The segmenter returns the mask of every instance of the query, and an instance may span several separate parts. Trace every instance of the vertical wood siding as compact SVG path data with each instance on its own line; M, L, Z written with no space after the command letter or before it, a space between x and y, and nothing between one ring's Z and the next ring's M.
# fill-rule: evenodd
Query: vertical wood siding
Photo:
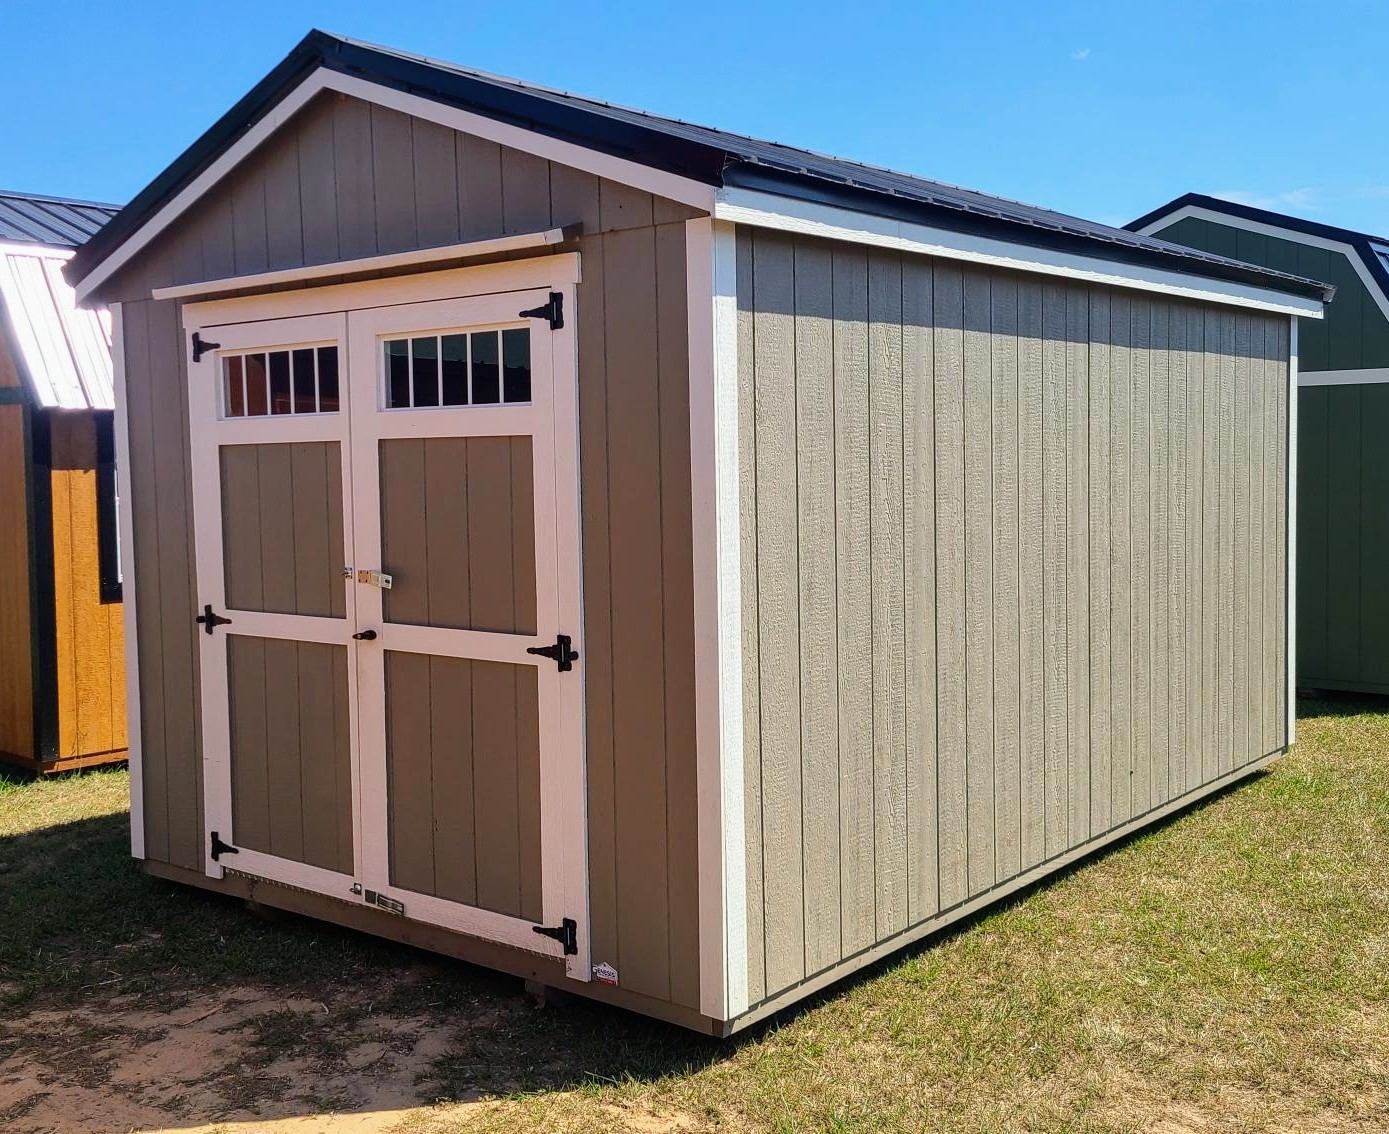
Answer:
M27 501L28 489L27 424L24 406L0 404L0 752L27 758L34 758L34 645L31 613L29 523ZM0 380L4 374L4 366L0 364ZM6 353L0 348L0 360Z
M750 995L753 1003L1284 746L1283 685L1287 322L1283 319L745 229L738 236L744 606Z
M541 919L539 708L535 668L395 652L386 652L386 702L390 874L393 885L517 917Z
M141 670L147 851L152 858L198 870L202 862L196 654L183 340L174 303L149 300L151 287L582 222L583 281L577 291L583 547L589 838L593 959L617 966L623 988L692 1008L699 1004L692 584L684 234L685 206L333 94L310 104L102 290L102 301L125 301Z
M50 416L52 540L53 544L55 653L58 700L58 754L61 758L123 751L127 745L124 682L124 633L121 603L102 603L98 526L97 423L90 413L55 413Z

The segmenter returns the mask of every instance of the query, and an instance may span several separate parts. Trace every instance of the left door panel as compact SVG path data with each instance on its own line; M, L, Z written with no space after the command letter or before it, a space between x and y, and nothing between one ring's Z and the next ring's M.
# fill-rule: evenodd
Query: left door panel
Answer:
M191 442L201 649L207 873L218 877L228 868L350 900L358 891L357 770L354 594L345 577L352 537L344 315L328 315L188 329Z

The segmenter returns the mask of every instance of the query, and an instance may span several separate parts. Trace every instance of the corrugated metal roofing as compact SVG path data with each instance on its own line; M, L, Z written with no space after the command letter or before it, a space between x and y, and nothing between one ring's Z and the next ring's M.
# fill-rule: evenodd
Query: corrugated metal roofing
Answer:
M119 211L119 206L72 199L0 190L0 242L41 244L53 247L74 248L81 245L104 226L107 221Z
M1329 297L1323 284L1044 209L900 173L609 104L314 30L271 72L130 203L109 226L80 251L70 268L75 279L85 278L307 76L321 66L451 105L711 185L754 187L789 196L846 205L865 213L926 222L1044 247L1076 251L1106 259L1243 282L1322 299Z
M4 328L22 375L37 403L46 408L111 410L114 406L110 316L106 310L78 309L73 288L64 280L61 269L72 252L38 245L0 244L0 312L4 317Z

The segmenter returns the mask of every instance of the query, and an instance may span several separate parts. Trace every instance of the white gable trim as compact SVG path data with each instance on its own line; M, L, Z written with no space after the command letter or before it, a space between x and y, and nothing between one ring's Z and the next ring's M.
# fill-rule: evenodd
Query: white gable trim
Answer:
M795 233L1013 269L1159 293L1204 302L1212 302L1311 318L1323 318L1323 302L1274 290L1196 275L1126 264L922 225L735 187L718 191L714 218Z
M1304 244L1345 255L1386 319L1389 319L1389 299L1369 271L1358 251L1352 244L1236 216L1203 206L1186 205L1138 229L1142 235L1153 235L1183 219L1194 218L1241 230Z
M123 267L319 93L332 90L482 138L707 211L713 209L714 187L695 181L453 107L423 96L404 93L371 81L321 67L310 73L275 106L76 285L78 303L85 303L93 291Z

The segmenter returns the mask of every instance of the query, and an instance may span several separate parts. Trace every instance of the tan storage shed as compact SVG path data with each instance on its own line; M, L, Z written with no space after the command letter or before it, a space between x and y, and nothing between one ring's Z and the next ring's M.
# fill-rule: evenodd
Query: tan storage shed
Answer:
M1291 741L1287 670L1289 384L1296 368L1292 317L1320 315L1321 285L1032 208L314 33L76 256L69 273L83 298L112 305L118 336L119 430L138 666L132 677L133 850L151 872L425 946L721 1035L1267 763Z

